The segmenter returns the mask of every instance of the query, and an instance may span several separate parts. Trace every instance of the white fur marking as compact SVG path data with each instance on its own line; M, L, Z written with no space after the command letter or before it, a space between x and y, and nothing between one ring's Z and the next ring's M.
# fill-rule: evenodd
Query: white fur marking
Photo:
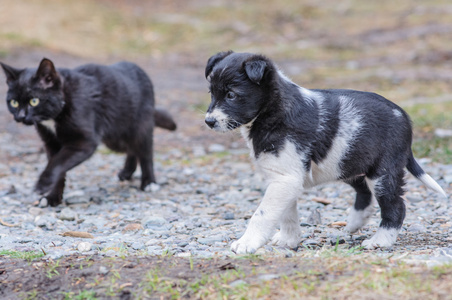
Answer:
M425 173L421 176L420 176L419 180L423 183L429 188L441 194L446 198L447 198L447 196L445 192L439 185L432 177Z
M294 82L284 74L282 70L278 69L278 71L277 72L280 77L287 82L292 83Z
M220 132L225 132L229 131L228 124L230 120L230 118L220 109L216 108L211 112L206 113L206 118L214 118L217 122L217 123L213 129Z
M340 98L341 107L339 113L339 124L337 134L327 155L318 165L311 161L311 170L309 178L305 183L305 187L310 187L325 182L336 180L341 177L341 161L348 152L351 141L353 141L359 133L360 128L362 127L360 114L353 106L351 99L342 95Z
M399 230L395 229L389 229L380 227L372 238L363 241L362 246L366 248L367 249L372 249L379 248L390 247L396 242Z
M250 220L249 224L244 234L239 240L232 243L231 250L236 253L252 253L267 242L274 232L277 224L283 220L281 236L284 240L278 240L281 244L285 244L291 246L296 243L297 235L298 218L292 213L287 214L290 209L296 209L296 200L302 189L304 173L300 155L297 152L294 144L286 140L284 147L277 156L270 153L261 153L255 161L256 167L261 171L265 178L269 183L262 201ZM295 237L293 236L289 239L286 235L295 230ZM246 129L242 132L246 133Z
M364 210L356 210L355 207L352 207L348 216L347 223L345 230L346 231L351 234L357 231L363 227L365 225L366 225L369 219L372 215L374 211L373 203L369 204Z
M401 111L397 109L393 109L392 112L393 110L393 114L397 117L401 117L402 115Z
M55 121L52 119L48 119L50 120L41 121L40 123L50 129L55 133L56 132L55 129Z

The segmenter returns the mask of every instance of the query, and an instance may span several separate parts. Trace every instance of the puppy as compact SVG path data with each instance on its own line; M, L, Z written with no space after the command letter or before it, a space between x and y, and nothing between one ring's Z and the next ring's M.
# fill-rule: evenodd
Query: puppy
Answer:
M253 253L270 239L276 245L295 248L301 240L301 232L297 210L297 198L303 189L327 182L340 180L351 185L357 191L355 203L348 218L346 231L352 234L364 226L372 213L372 201L376 200L380 206L382 220L376 234L362 243L365 248L389 247L394 244L405 217L405 205L402 198L405 168L428 187L446 196L442 188L418 165L411 151L412 129L409 117L400 107L377 94L351 90L311 90L298 86L286 77L271 60L263 56L249 53L235 53L231 51L217 53L209 59L204 73L210 84L211 102L205 118L206 125L217 131L226 132L239 128L250 149L250 153L258 170L262 172L268 183L265 194L257 210L253 215L243 236L232 244L231 250L236 253ZM277 225L281 230L274 234Z

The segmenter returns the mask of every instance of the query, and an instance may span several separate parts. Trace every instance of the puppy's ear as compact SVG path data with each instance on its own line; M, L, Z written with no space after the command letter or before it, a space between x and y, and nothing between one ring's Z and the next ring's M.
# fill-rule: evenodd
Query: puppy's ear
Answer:
M45 89L52 87L57 83L59 82L59 76L56 70L52 61L46 58L43 58L37 71L35 75L35 78L37 78L42 88Z
M2 67L4 72L7 79L7 84L8 84L18 79L18 78L20 74L23 70L16 69L12 67L2 63L0 63L0 64Z
M244 67L247 75L250 79L253 82L259 85L261 82L268 67L268 65L267 61L263 58L258 56L244 63Z
M231 51L221 52L220 52L216 54L209 58L205 71L205 77L208 78L216 64L217 64L227 56L233 53L233 51L229 50Z

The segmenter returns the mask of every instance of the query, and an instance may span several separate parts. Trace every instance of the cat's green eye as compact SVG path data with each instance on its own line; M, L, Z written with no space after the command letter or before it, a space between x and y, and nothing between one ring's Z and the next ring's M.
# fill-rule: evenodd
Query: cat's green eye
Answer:
M18 101L14 100L10 100L10 103L11 107L15 108L19 107L19 105Z
M39 104L40 100L37 98L32 98L29 103L30 103L31 106L37 106Z

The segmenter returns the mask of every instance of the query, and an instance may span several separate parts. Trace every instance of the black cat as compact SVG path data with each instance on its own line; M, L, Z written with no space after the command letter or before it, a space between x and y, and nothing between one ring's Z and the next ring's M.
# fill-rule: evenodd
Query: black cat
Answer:
M7 100L8 109L13 114L16 121L35 126L45 145L48 159L48 164L40 176L35 188L38 193L45 196L49 205L56 206L61 203L64 189L66 172L90 157L101 142L114 151L127 153L124 168L117 174L120 180L130 180L139 162L142 170L141 187L143 191L148 184L156 181L153 170L153 125L170 130L176 130L176 124L165 110L154 108L154 97L152 83L144 71L133 63L122 62L109 66L90 64L73 69L55 69L54 64L48 59L44 58L37 69L16 69L0 62L6 76L8 85ZM55 131L40 122L51 119L55 121Z

